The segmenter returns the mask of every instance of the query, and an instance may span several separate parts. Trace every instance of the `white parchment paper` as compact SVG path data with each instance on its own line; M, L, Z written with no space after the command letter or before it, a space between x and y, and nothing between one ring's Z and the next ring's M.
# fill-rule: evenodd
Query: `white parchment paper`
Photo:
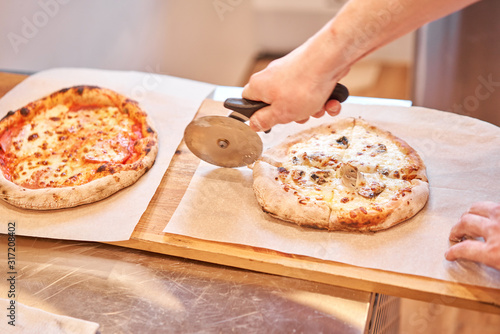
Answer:
M62 334L93 334L98 333L99 325L98 323L61 315L50 313L43 310L25 305L16 301L15 306L17 310L18 318L14 322L14 327L7 322L11 321L9 317L5 320L0 322L0 329L2 333L18 334L29 333ZM0 308L5 309L11 308L11 300L0 298Z
M249 168L226 169L203 163L199 166L185 195L174 215L166 227L165 232L214 241L247 245L359 266L496 288L500 288L500 272L483 265L467 261L448 262L444 258L444 253L449 247L449 232L452 226L473 202L486 200L500 201L500 128L472 118L435 110L415 107L398 107L345 104L340 117L359 116L405 140L418 151L426 164L430 186L430 197L426 206L415 217L388 230L367 234L322 231L295 226L270 217L262 211L254 196L252 188L252 172ZM318 119L312 119L304 125L292 124L274 127L269 135L262 135L265 148L281 141L289 134L329 121L329 116Z
M183 136L184 129L194 116L201 103L216 87L210 84L150 73L109 71L90 69L60 68L40 72L26 79L0 99L0 119L10 110L15 110L34 100L41 98L59 89L76 85L95 85L112 89L133 99L149 114L159 135L159 150L155 164L137 183L99 202L69 209L45 211L22 210L0 201L0 233L7 233L7 222L15 222L16 226L15 234L21 235L63 239L94 241L113 241L128 240L140 218L147 207L159 184Z

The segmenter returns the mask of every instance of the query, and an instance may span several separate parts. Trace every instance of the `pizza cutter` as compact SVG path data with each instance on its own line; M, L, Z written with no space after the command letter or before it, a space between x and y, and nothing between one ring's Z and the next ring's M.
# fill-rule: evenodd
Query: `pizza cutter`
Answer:
M207 116L198 118L192 121L186 128L184 134L185 143L194 155L211 164L223 167L240 167L252 164L261 156L263 149L263 144L259 135L249 127L246 123L255 112L260 109L269 105L265 102L249 100L242 98L227 98L224 103L224 107L233 111L227 116ZM348 98L349 94L348 89L341 84L337 84L329 98L343 102Z
M371 180L365 176L363 172L359 171L357 167L348 163L343 165L340 169L340 174L344 185L353 191L366 198L370 199L375 197L385 190L386 186L384 183L376 181Z
M349 164L344 164L340 169L340 176L341 174L343 184L347 187L353 190L355 190L359 184L360 182L364 180L361 172L358 171L357 167L353 166Z

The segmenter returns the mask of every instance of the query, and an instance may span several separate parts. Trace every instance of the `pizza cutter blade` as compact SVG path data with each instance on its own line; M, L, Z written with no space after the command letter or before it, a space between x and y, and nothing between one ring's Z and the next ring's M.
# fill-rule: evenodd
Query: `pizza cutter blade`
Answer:
M254 101L242 98L230 98L225 100L224 106L234 112L227 116L207 116L198 118L192 121L186 128L184 134L184 139L186 144L193 154L199 158L209 163L222 167L240 167L249 165L256 161L261 155L263 150L263 144L260 136L247 125L245 124L255 112L269 104L259 101ZM341 84L337 84L329 99L335 99L341 102L345 101L349 95L348 89Z
M259 158L262 153L263 147L262 141L259 135L244 123L234 118L223 116L206 116L194 120L186 127L184 135L186 144L193 154L205 161L212 164L223 167L240 167L249 165Z
M361 196L366 198L371 199L377 196L385 190L386 186L382 181L371 178L366 177L366 174L358 170L358 168L348 163L344 165L340 168L340 172L343 184L347 187Z
M363 181L363 177L362 173L358 171L357 167L349 164L344 164L340 169L340 173L342 180L343 184L353 190L355 190L361 181Z

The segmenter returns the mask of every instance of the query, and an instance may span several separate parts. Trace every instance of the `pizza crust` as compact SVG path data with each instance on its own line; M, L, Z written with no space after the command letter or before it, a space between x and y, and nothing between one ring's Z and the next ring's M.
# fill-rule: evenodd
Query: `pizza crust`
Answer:
M426 204L429 194L429 187L424 163L416 151L405 142L389 132L376 127L359 118L345 118L289 136L285 141L275 146L264 153L262 158L255 163L253 169L254 180L253 187L257 199L263 210L274 217L300 225L333 231L343 231L372 232L387 229L412 217L420 211ZM338 133L348 133L356 124L395 144L406 158L404 168L392 173L389 177L397 178L404 186L381 204L371 205L370 201L364 200L357 206L356 198L349 206L340 204L336 202L309 197L304 201L305 195L300 192L308 181L291 183L289 176L285 177L279 172L280 168L288 174L285 167L295 168L290 163L291 150L298 143L304 143L313 138L325 139L324 135L331 135L334 143ZM340 177L337 169L346 161L341 161L336 164L328 166L333 172L338 181ZM338 191L345 191L345 188ZM299 189L295 191L294 187Z
M392 200L389 204L383 206L381 212L379 211L359 208L354 210L346 210L338 211L332 210L330 217L330 223L327 229L330 230L362 232L373 232L387 229L404 221L416 215L425 205L427 201L429 192L428 183L420 180L412 180L412 186L410 191L406 191L398 195L396 199Z
M306 205L298 204L297 198L292 191L285 191L282 184L277 180L279 174L274 166L262 161L257 161L253 167L254 183L254 190L257 200L262 207L263 211L277 218L304 226L324 228L329 225L330 213L330 209L326 203L320 201L309 203Z
M153 166L158 152L158 137L150 118L140 108L137 102L108 89L92 86L77 86L61 90L39 100L33 102L14 112L9 112L0 123L0 134L20 119L29 115L60 104L67 105L99 106L97 107L110 106L117 107L133 117L141 117L142 133L147 134L137 141L135 147L137 152L141 152L142 156L137 160L129 164L102 163L95 173L103 173L108 174L80 185L61 187L30 189L16 184L5 178L4 174L0 171L0 198L10 204L23 209L47 210L68 208L99 201L134 183Z
M79 186L58 188L30 189L22 187L11 182L0 173L0 194L2 199L6 202L17 207L25 209L48 210L68 208L96 202L106 198L136 182L141 176L149 170L154 163L157 152L157 146L155 146L141 163L134 166L129 170L123 171L97 179L85 184Z
M426 182L428 181L426 174L426 167L423 161L417 152L407 143L403 140L389 132L373 125L361 118L355 118L355 125L360 125L366 128L380 136L388 139L399 147L399 148L406 156L409 159L410 163L413 167L412 169L406 169L403 173L402 177L404 177L410 180L415 179L419 179Z

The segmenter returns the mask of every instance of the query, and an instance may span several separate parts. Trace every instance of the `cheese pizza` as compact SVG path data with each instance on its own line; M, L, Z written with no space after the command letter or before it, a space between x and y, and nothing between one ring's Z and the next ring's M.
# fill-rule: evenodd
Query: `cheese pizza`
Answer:
M10 111L0 122L0 198L10 204L21 208L42 210L68 208L101 200L137 181L154 163L158 149L157 133L154 129L146 113L139 106L137 102L106 88L91 86L77 86L63 89L14 111Z
M282 143L268 150L254 165L254 189L257 199L264 211L275 217L300 225L329 230L352 231L366 232L386 229L415 215L426 203L429 193L429 187L424 163L415 150L405 142L390 133L372 125L360 118L345 118L290 136Z

